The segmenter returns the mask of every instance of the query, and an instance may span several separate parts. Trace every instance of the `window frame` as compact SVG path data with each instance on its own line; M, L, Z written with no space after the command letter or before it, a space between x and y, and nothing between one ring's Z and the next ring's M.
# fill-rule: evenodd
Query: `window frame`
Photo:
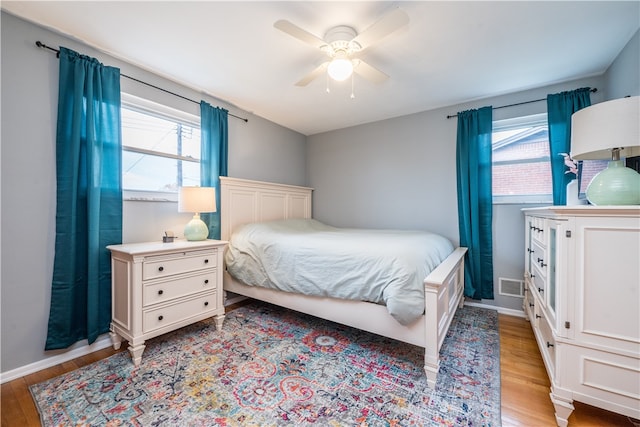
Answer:
M121 108L125 108L134 111L158 117L167 120L179 122L192 127L200 129L200 117L156 102L127 93L121 91ZM173 202L178 202L178 193L167 191L152 191L123 189L123 201ZM192 157L154 151L135 147L125 146L123 140L122 149L123 154L125 151L191 162L200 163L200 159L196 159Z

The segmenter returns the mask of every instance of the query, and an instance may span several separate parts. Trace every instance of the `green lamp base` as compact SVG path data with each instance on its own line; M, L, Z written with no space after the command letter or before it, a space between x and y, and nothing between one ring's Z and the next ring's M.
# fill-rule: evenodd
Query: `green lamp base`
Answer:
M615 205L640 205L640 175L632 169L625 167L623 160L611 160L606 168L595 176L587 187L586 194L587 198L591 204L598 206Z
M186 240L191 241L199 241L204 240L208 237L209 231L207 226L200 218L199 214L197 212L189 223L185 227L184 232L184 236Z

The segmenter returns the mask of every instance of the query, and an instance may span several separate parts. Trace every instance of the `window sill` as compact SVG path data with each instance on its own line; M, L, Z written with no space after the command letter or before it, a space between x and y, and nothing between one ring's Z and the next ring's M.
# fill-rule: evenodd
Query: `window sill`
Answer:
M178 197L177 193L171 192L157 192L145 191L127 190L123 190L123 201L148 202L161 202L178 203Z
M529 196L523 195L518 196L494 196L492 200L492 205L521 205L526 204L545 205L554 204L550 195L533 195Z

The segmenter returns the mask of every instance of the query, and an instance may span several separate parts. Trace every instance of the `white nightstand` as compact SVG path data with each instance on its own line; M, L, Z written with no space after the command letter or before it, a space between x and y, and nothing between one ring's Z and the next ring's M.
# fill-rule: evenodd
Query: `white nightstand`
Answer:
M115 350L120 347L122 339L129 341L129 349L135 366L139 365L145 346L145 340L213 316L218 330L222 328L224 317L223 290L222 291L223 254L227 241L209 240L193 242L180 240L170 243L155 242L114 245L106 246L111 251L112 267L112 308L111 337Z

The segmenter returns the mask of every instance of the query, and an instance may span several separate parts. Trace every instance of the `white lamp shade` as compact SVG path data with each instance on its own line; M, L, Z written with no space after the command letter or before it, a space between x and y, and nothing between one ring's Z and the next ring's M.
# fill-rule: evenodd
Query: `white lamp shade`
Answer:
M611 159L611 149L620 148L620 157L632 157L640 155L640 96L635 96L612 100L596 104L578 111L572 115L571 144L571 157L576 160L586 160Z
M209 212L217 212L216 202L215 187L180 187L178 195L178 212L185 212L198 213Z

